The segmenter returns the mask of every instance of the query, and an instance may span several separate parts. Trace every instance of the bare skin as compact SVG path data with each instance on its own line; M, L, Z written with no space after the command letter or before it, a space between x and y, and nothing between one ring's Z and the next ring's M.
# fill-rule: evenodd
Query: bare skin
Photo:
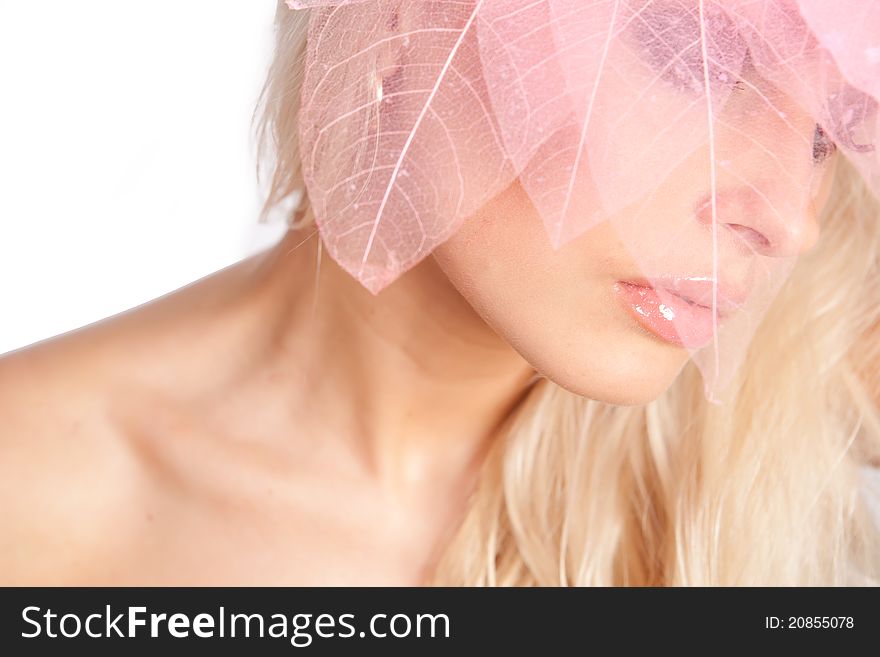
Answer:
M377 298L363 289L324 255L316 284L316 241L292 230L277 246L140 307L0 357L0 453L0 583L8 585L234 585L421 584L427 580L436 558L459 521L482 459L499 426L532 378L534 370L485 326L429 259Z

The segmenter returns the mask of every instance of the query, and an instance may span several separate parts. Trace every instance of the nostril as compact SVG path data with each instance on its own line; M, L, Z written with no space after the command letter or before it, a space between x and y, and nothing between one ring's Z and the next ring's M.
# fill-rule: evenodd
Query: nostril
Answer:
M771 242L761 233L747 226L734 223L729 223L725 225L733 231L746 242L751 245L761 249L766 249L771 246Z

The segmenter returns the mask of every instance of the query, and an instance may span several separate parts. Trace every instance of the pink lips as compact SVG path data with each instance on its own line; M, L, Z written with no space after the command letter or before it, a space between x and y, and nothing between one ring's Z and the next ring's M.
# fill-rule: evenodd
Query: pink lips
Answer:
M715 331L729 313L743 304L746 295L725 288L715 287L716 312L712 312L713 286L711 279L701 278L670 278L653 280L653 284L643 280L619 281L613 287L642 326L660 338L674 345L697 349L707 345L712 339Z

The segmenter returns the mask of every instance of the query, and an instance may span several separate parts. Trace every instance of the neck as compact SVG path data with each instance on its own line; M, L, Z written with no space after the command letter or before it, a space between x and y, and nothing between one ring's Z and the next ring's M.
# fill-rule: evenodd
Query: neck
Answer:
M277 245L258 256L248 271L244 294L265 339L259 350L277 372L279 368L291 375L279 377L297 416L308 418L308 427L321 426L321 432L345 443L362 464L385 483L402 486L477 465L533 379L534 370L474 312L430 256L377 295L371 294L319 249L317 235L307 231L289 231Z

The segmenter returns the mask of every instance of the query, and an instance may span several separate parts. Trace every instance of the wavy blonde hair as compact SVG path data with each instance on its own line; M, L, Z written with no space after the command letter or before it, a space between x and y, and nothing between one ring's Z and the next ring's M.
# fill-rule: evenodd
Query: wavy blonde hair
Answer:
M847 160L839 161L831 197L822 216L823 235L818 246L803 256L755 336L728 403L718 406L706 402L698 370L691 361L663 396L641 407L619 407L577 396L546 379L540 379L509 418L504 435L491 446L463 522L437 562L432 582L441 585L877 585L880 580L880 547L875 526L863 495L863 465L880 463L880 207ZM266 167L271 173L260 220L281 206L296 228L313 222L303 182L296 124L307 34L308 11L291 12L280 2L276 18L276 53L254 115L258 145L258 179Z

